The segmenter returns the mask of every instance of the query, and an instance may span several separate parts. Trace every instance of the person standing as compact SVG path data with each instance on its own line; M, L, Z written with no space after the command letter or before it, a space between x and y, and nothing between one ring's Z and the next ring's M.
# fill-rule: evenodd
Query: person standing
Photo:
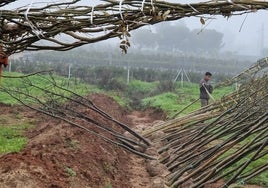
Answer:
M212 94L213 90L213 88L211 84L210 83L211 77L212 79L212 74L210 72L206 72L203 79L200 80L200 95L201 107L207 106L209 103L210 94Z

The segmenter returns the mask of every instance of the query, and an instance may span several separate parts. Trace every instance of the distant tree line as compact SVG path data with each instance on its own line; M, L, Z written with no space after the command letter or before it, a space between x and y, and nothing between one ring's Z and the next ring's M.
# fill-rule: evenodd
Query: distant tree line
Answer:
M133 43L137 45L141 48L156 48L161 51L175 51L183 53L205 53L209 54L218 53L223 46L223 34L215 30L208 29L202 30L195 29L191 30L182 22L176 22L176 24L167 23L155 25L153 29L141 29L134 32L133 37Z

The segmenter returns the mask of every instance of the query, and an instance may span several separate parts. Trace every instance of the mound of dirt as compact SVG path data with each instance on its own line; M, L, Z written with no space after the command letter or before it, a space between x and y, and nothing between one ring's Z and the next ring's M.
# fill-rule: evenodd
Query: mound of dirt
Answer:
M26 134L29 139L26 147L22 152L5 154L0 157L0 188L58 188L74 188L89 187L93 188L106 187L151 187L150 177L144 166L144 160L134 155L127 152L121 148L110 144L101 139L78 128L63 122L30 110L23 107L11 107L2 105L0 109L5 109L5 113L11 116L18 112L22 113L22 117L28 121L34 122L35 128L29 130ZM110 97L100 94L94 94L89 97L96 105L120 121L133 126L138 117L133 114L129 116L127 111L121 107ZM149 118L140 121L137 123L152 123L154 114L152 113Z

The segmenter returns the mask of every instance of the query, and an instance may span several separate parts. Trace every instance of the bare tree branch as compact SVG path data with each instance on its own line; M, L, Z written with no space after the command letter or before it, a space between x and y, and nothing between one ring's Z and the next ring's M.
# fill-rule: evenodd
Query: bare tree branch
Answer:
M4 6L8 4L16 1L17 0L2 0L0 3L0 7Z

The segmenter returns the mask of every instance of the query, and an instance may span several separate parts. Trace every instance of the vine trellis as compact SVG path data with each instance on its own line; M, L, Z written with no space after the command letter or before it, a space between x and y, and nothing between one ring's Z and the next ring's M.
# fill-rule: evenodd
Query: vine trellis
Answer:
M4 7L17 0L5 0L0 2L0 41L4 46L5 53L9 55L26 50L30 50L34 51L39 50L67 50L90 43L93 43L115 37L119 37L121 41L120 47L125 53L130 45L128 38L131 36L129 32L145 25L154 24L165 21L177 20L186 17L194 16L199 17L202 24L206 21L203 16L209 17L209 15L221 15L227 18L234 15L239 15L257 11L261 9L268 9L268 1L252 0L253 1L244 0L214 0L205 2L185 4L179 3L174 3L166 1L146 0L103 0L96 6L81 5L80 0L73 0L61 1L58 3L48 3L43 6L33 6L36 4L32 4L13 10L8 10Z

